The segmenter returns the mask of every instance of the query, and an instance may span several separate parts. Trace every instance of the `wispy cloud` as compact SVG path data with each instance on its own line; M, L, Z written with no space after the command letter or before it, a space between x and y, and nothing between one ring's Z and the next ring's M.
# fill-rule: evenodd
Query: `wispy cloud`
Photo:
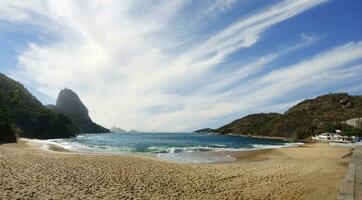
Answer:
M296 44L290 46L283 49L278 52L274 52L268 55L262 56L251 62L241 65L237 70L232 72L232 73L227 75L227 79L225 76L218 77L218 79L211 79L212 83L207 84L205 87L200 89L202 91L197 91L203 93L207 94L224 89L226 87L241 81L246 78L250 78L251 76L256 74L260 72L264 72L264 68L272 62L280 57L284 56L295 51L305 48L317 41L319 38L315 36L308 35L304 33L301 35L302 41Z
M212 14L216 12L224 12L232 7L232 5L241 0L215 0L207 9L207 13L210 14Z
M198 29L208 20L196 21L189 26L185 22L181 23L180 15L188 19L197 18L208 19L207 11L188 14L190 2L185 0L167 1L123 1L109 0L100 2L95 0L81 1L70 0L58 1L10 1L3 0L0 4L0 19L15 23L29 24L47 34L56 37L55 41L41 44L30 43L27 49L19 54L17 69L9 72L11 76L31 85L41 92L55 98L59 90L65 87L73 88L79 94L89 108L91 116L98 122L108 126L116 125L128 129L153 130L190 130L215 119L236 113L250 113L257 107L281 109L279 104L273 105L273 100L304 85L325 81L321 74L335 76L338 71L360 58L361 43L351 43L338 47L294 65L282 66L271 72L265 69L277 59L307 47L315 42L317 37L306 34L301 35L302 41L282 50L276 51L236 66L231 70L221 73L222 65L232 57L261 42L266 30L305 11L328 1L319 0L283 1L236 19L229 23L211 30L209 35ZM216 1L211 3L201 3L196 10L217 11L226 12L234 6L245 1ZM201 78L206 74L210 75L210 79ZM183 92L177 88L186 88L187 92ZM358 65L354 65L353 69L358 71ZM351 71L349 78L354 77ZM249 79L240 83L245 78ZM305 81L312 77L311 81Z
M241 93L246 92L251 96L257 96L259 100L265 101L269 99L279 97L291 91L307 86L319 87L321 84L333 82L339 79L344 80L353 76L358 77L360 73L347 73L352 71L356 72L360 69L361 65L351 65L356 62L361 62L362 54L362 42L351 42L324 52L310 59L307 59L297 64L290 66L282 67L273 71L266 75L239 86L230 91L228 91L229 95L233 95L237 92Z
M201 122L193 120L201 118L207 120L211 120L216 117L225 116L234 113L248 113L265 111L266 108L273 108L279 111L282 107L286 108L296 102L294 99L291 103L276 104L274 107L272 102L294 91L308 86L315 90L322 88L327 85L332 85L346 81L358 80L362 72L361 58L362 60L362 42L344 44L324 52L312 58L300 62L294 65L280 68L260 77L254 79L238 86L231 90L221 93L205 96L192 95L184 102L185 108L181 110L169 113L160 114L158 121L165 123L172 123L176 119L184 123L174 123L174 127L184 128L185 124L196 126ZM358 62L361 64L352 64ZM308 91L303 92L308 94Z

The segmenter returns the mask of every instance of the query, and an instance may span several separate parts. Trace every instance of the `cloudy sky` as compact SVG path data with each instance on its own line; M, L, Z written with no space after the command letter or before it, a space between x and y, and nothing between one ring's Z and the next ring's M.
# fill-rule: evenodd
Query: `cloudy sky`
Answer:
M60 88L70 88L76 92L87 106L93 120L107 127L116 126L126 129L134 129L148 131L188 131L205 127L217 127L242 116L257 112L284 112L287 108L301 100L326 93L344 91L353 94L362 94L362 1L358 0L209 0L145 0L141 1L117 0L0 0L0 71L22 83L45 104L54 103Z

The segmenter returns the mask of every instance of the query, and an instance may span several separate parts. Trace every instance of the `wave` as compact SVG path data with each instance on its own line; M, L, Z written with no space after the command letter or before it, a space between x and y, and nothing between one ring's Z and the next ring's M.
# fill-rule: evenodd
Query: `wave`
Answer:
M229 155L223 155L207 154L209 155L190 153L166 153L164 154L157 154L157 157L162 159L169 160L182 163L195 163L199 164L204 163L210 163L233 162L237 159Z
M54 145L73 152L86 153L97 154L97 153L118 154L123 154L126 152L131 152L133 149L129 147L116 147L106 146L96 145L82 144L78 142L71 141L68 139L50 139L48 140L39 140L35 141L38 142L43 143L41 147L45 149L50 150L51 145Z
M304 143L283 143L285 144L278 145L250 144L251 147L233 148L226 147L226 145L213 145L212 147L208 146L185 147L177 147L157 146L152 146L147 148L148 152L159 153L181 153L202 152L208 152L213 151L217 152L224 151L248 151L252 150L271 149L277 148L294 147L300 145Z
M300 145L303 143L272 143L260 144L256 143L244 144L240 144L240 146L231 146L226 143L216 143L212 144L202 143L198 146L195 145L189 146L180 142L175 144L171 143L168 146L167 142L162 145L155 145L154 141L148 142L139 142L139 138L129 141L123 141L129 138L116 138L124 143L109 143L109 137L108 140L103 140L96 135L81 135L76 138L66 139L36 140L41 143L42 148L50 150L53 144L67 150L75 152L97 154L119 154L123 155L129 153L151 153L163 159L171 160L179 162L192 163L233 162L236 159L226 153L211 153L215 152L250 151L250 150L269 149L291 147ZM100 135L104 137L108 135ZM146 146L153 144L153 146Z
M233 162L237 159L229 155L224 155L208 153L206 152L215 152L246 151L266 149L282 148L298 146L304 143L285 143L282 145L268 145L252 144L250 148L226 148L204 147L187 147L179 148L181 147L174 148L176 147L165 148L170 150L166 153L158 153L157 156L162 159L171 160L176 162L187 163L208 163L229 162ZM222 145L225 146L227 145Z
M151 146L146 148L141 151L135 147L131 146L121 146L117 147L104 145L100 145L86 144L74 141L67 139L51 139L49 140L38 140L36 141L42 143L44 148L49 149L49 145L55 145L63 148L67 150L79 152L89 152L93 153L100 152L131 152L158 153L181 153L202 152L206 152L217 151L215 152L224 151L244 151L266 149L281 148L288 147L292 147L297 146L303 143L285 143L277 145L257 144L250 144L249 147L228 147L222 144L217 144L209 146L198 146L184 147L162 146Z

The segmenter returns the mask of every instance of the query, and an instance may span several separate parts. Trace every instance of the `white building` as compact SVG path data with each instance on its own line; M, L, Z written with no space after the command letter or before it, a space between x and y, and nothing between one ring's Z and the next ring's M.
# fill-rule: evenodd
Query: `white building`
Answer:
M340 132L340 130L336 130L337 133L322 133L319 135L314 136L316 137L312 137L312 139L319 141L336 142L340 142L344 143L351 142L348 137L349 136L344 136L339 134Z
M343 136L339 134L333 134L332 137L331 142L350 142L348 136Z
M332 137L332 134L334 133L322 133L319 135L315 135L317 136L312 137L312 139L317 140L326 141L330 141Z

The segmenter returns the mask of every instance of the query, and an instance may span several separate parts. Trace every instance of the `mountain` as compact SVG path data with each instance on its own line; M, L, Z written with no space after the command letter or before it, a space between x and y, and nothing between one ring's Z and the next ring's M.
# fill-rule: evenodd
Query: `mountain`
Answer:
M226 134L233 133L231 134L243 133L247 133L253 135L266 135L272 131L273 127L272 125L274 120L278 119L281 115L282 114L274 113L261 113L259 114L255 114L249 115L245 117L234 121L228 124L217 129L216 128L216 132L220 134ZM210 132L215 132L215 130L213 131Z
M47 105L48 108L58 113L61 113L65 115L71 119L73 123L77 126L82 133L106 133L110 132L109 130L93 122L89 116L88 110L79 97L76 93L69 89L64 89L62 90L61 90L58 96L56 103L56 105Z
M135 130L131 130L127 133L137 134L140 133L139 131Z
M216 129L203 129L195 131L197 132L212 132L218 134L235 134L257 136L261 136L280 137L296 139L304 139L312 135L325 131L333 131L333 129L343 129L346 131L355 131L356 134L361 134L361 130L355 129L344 123L348 119L360 117L362 116L362 96L351 96L346 93L338 93L336 94L329 94L317 97L313 99L306 100L299 103L291 108L283 114L273 113L264 113L248 115Z
M69 118L62 114L57 113L50 110L41 104L23 85L16 81L11 79L3 74L0 73L0 116L1 120L0 127L0 140L5 141L14 141L15 131L21 137L42 139L59 138L65 138L74 136L79 133L79 131Z
M111 129L110 127L110 131L114 133L126 133L128 132L120 128L116 127L112 127Z

